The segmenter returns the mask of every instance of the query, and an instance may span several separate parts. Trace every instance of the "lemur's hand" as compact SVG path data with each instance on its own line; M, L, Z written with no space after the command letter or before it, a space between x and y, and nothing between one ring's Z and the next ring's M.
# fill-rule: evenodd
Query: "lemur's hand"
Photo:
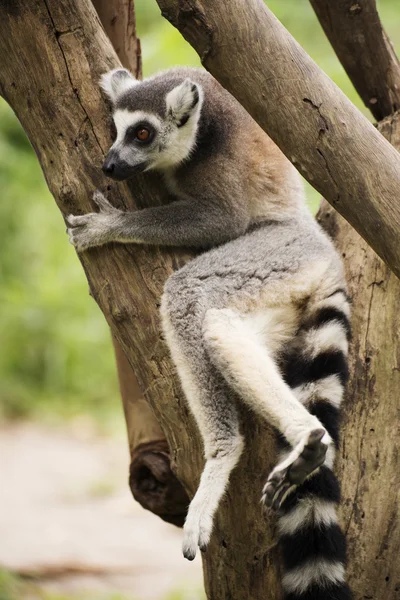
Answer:
M118 228L121 222L121 217L124 213L120 210L112 206L100 191L96 190L93 196L93 200L101 211L97 213L90 213L80 216L69 215L66 220L69 227L67 231L70 243L74 245L77 251L82 251L91 247L102 245L117 239Z

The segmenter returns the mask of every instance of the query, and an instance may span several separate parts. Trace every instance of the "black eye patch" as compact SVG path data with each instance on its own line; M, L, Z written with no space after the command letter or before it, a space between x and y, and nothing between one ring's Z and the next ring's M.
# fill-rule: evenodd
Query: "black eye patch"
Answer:
M143 121L131 126L126 130L124 140L124 144L132 144L145 145L149 144L153 141L156 134L156 130L149 122ZM146 135L142 134L146 131Z

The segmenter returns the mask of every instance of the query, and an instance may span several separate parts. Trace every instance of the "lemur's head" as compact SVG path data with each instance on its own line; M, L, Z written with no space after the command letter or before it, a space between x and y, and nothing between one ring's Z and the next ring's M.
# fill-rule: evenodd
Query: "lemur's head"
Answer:
M103 166L103 170L106 175L117 180L124 180L141 171L152 169L166 170L176 166L189 157L195 143L203 96L202 88L198 84L177 75L168 76L169 73L139 82L126 69L116 69L102 76L101 85L113 104L113 117L117 134L116 140L110 149Z

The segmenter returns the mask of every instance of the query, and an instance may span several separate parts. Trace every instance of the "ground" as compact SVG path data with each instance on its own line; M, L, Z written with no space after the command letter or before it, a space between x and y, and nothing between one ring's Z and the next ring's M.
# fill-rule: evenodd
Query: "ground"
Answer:
M0 567L4 570L0 579L0 600L62 600L72 598L106 600L198 600L203 597L200 591L202 579L200 559L191 564L181 557L181 530L163 522L134 501L127 486L128 454L124 436L105 437L96 433L88 422L83 419L65 428L44 426L28 423L0 426ZM20 579L15 580L9 571Z

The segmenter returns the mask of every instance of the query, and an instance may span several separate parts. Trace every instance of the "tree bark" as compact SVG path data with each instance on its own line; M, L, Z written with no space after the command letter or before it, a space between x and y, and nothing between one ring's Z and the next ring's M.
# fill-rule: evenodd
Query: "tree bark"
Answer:
M398 391L400 386L400 359L399 344L400 316L399 311L400 281L357 233L328 203L324 201L319 214L320 221L333 236L344 258L353 306L352 315L353 341L350 360L350 381L347 390L342 427L342 451L338 458L337 471L342 487L343 500L340 506L340 516L347 536L349 560L348 570L349 582L354 591L356 599L385 600L398 600L400 588L400 518L399 514L400 496L400 459L398 448L400 429L400 404ZM379 124L380 131L400 150L400 115L398 113Z
M94 189L107 187L110 201L121 208L134 209L160 200L158 180L137 177L132 183L134 198L125 184L111 184L103 178L100 167L110 143L109 126L109 110L98 87L99 74L120 64L89 0L14 0L0 3L0 55L6 58L0 64L0 91L15 111L30 139L38 156L48 184L62 213L85 213L95 208L90 199ZM163 429L171 452L173 469L191 496L195 492L203 463L203 452L200 437L177 382L175 371L160 333L158 308L164 283L173 270L180 267L191 255L185 251L115 244L81 253L80 258L88 279L92 295L98 303L137 377L139 385ZM259 600L269 590L271 598L279 598L280 588L276 557L273 519L263 514L259 503L261 489L275 460L275 438L271 429L253 415L243 411L243 432L247 440L246 451L232 479L228 493L219 510L211 543L203 557L205 585L209 599Z
M353 0L337 0L330 2L323 0L310 0L321 24L338 57L363 101L378 121L395 112L400 108L400 89L399 85L400 71L400 63L395 51L382 26L377 9L375 0L364 0L357 2ZM386 84L382 86L382 78Z
M161 428L150 406L144 399L135 375L117 339L113 336L113 340L121 395L127 428L131 461L129 472L129 485L135 499L145 508L150 510L165 520L180 526L183 525L189 500L185 490L171 470L169 448ZM133 0L92 0L107 35L124 67L128 69L139 79L142 72L140 42L136 36L135 10Z
M338 465L345 502L341 505L342 518L347 532L350 560L349 576L356 598L398 600L400 588L398 576L400 569L400 521L398 508L400 497L400 461L396 445L400 427L400 403L397 398L400 381L400 364L399 341L400 320L398 312L400 293L400 282L359 235L323 200L319 214L320 221L333 236L344 257L351 296L353 300L353 345L350 367L351 374L344 417L344 450ZM394 98L400 87L400 72L398 60L394 55L391 44L381 26L374 2L351 3L356 14L353 19L346 9L346 2L327 3L311 0L334 48L363 99L377 97L380 107L373 103L370 107L375 116L389 114L396 106ZM400 151L400 113L396 112L378 124L378 129Z
M136 26L134 0L92 0L106 33L114 48L123 66L131 71L137 79L141 79L142 75L141 48L140 41L136 36Z
M164 16L177 27L199 54L205 67L236 97L305 177L351 224L396 274L400 277L400 247L397 233L400 229L400 203L394 201L400 189L400 157L398 153L311 59L274 16L261 0L226 0L222 3L211 0L157 0Z

